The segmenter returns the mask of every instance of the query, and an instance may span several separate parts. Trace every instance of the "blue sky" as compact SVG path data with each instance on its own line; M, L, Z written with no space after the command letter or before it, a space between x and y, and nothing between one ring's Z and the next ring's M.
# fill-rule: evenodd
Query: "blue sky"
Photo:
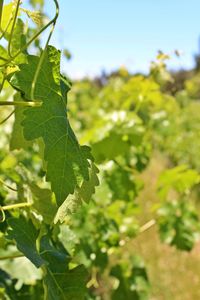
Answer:
M200 0L92 0L60 0L60 15L52 41L59 48L68 48L72 54L72 61L64 63L64 70L72 77L79 77L85 75L94 75L98 74L103 70L110 71L124 65L132 71L142 71L147 72L150 63L155 57L158 49L171 54L176 49L183 53L181 59L174 58L168 65L172 68L178 68L182 67L187 68L191 67L193 63L193 56L198 50L198 40L200 33ZM53 6L49 0L46 8L48 12L53 12Z

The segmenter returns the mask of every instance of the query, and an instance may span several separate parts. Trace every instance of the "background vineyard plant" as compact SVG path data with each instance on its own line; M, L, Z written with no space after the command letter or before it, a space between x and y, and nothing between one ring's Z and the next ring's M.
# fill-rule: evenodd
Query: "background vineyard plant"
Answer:
M0 232L0 299L92 300L140 300L151 299L153 287L141 253L134 246L134 240L155 226L162 242L180 251L191 251L199 239L200 229L198 208L200 160L199 127L199 65L181 85L177 85L178 79L166 70L166 62L170 57L160 52L151 67L148 76L141 75L131 75L124 67L109 76L93 80L85 79L72 83L65 74L60 74L60 51L49 43L59 14L59 3L55 0L55 15L50 21L42 12L44 1L31 0L28 7L20 1L16 0L9 3L0 2L0 39L0 95L0 208L1 215ZM147 185L144 174L154 160L160 161L160 157L165 162L156 182L156 197L152 201L152 195L145 195L145 210L139 200ZM45 47L41 48L41 35L49 32ZM63 49L65 56L70 57L69 51Z

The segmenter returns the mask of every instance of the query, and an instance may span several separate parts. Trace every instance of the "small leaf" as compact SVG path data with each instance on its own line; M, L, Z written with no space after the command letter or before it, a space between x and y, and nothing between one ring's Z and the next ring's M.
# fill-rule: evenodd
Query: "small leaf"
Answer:
M36 25L41 26L43 22L42 23L43 19L43 16L41 12L39 11L31 11L27 9L21 8L21 11L25 12L27 15Z

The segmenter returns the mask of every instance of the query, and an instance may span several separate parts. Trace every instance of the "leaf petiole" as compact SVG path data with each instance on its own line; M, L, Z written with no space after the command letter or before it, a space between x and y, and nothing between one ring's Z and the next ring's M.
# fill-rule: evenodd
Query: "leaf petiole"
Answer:
M1 22L3 9L3 0L0 0L0 29L1 27Z
M21 203L14 204L3 206L1 206L0 209L2 211L6 211L14 209L28 207L32 206L32 205L31 203L23 202Z
M17 255L4 256L0 257L0 262L2 260L13 259L23 257L25 256L22 254L15 254Z
M5 211L11 210L14 209L29 207L33 204L25 202L24 203L20 203L3 206L0 206L0 211L2 215L0 222L1 223L3 223L6 219Z
M14 31L14 29L16 24L19 8L20 4L20 0L18 0L16 6L15 11L14 18L12 26L10 35L8 45L8 53L11 58L12 58L11 48L11 44Z
M30 102L26 101L28 102L24 101L0 101L0 106L15 106L28 107L32 106L30 107L37 107L41 106L41 102L32 102L28 101Z

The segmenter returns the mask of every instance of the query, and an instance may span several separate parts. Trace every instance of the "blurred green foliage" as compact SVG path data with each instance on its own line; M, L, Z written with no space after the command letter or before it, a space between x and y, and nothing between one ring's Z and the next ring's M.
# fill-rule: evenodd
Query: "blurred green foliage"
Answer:
M169 89L170 85L175 85L173 75L167 71L166 61L170 58L161 51L151 66L148 76L130 74L124 67L113 74L92 80L86 78L72 83L72 89L67 77L60 75L58 51L49 47L54 56L45 57L45 62L48 67L43 68L36 85L37 96L46 101L46 109L32 107L27 109L19 106L13 111L9 107L1 105L0 148L0 207L28 202L31 206L13 210L8 209L1 216L0 231L0 296L4 299L40 299L57 300L62 299L129 300L142 300L149 299L151 292L149 276L139 252L123 250L131 241L148 229L148 224L140 224L144 213L140 208L138 198L146 183L140 178L156 153L168 159L168 166L160 176L157 183L158 203L149 207L154 219L149 222L157 226L162 241L180 250L191 251L200 236L198 201L200 176L199 101L199 73L184 81L184 88L176 91L177 87ZM20 102L30 100L35 64L29 62L35 59L24 50L6 68L0 67L0 77L2 86L1 101ZM68 166L76 176L76 181L69 169L63 171L63 160L59 166L59 176L56 162L62 155L63 146L51 159L51 183L58 187L67 173L67 183L62 181L63 189L75 182L72 189L65 194L61 201L56 201L57 194L46 178L48 171L47 146L56 138L56 144L66 135L66 145L70 148L68 136L69 131L73 151L63 153L70 158ZM15 28L11 52L15 53L25 45L26 39L42 26L43 21L38 23L39 13L20 10L29 18L36 21L36 28L29 27L26 32L22 20L18 19ZM44 121L46 115L48 121L51 111L64 119L68 129L66 134L64 125L57 131L58 122L50 123L49 127L43 126L42 134L36 134L32 129L34 122ZM86 144L91 147L92 156L85 157L68 122L68 117L81 144ZM12 13L13 3L4 8L1 31L6 27L6 18ZM82 178L75 159L85 159L84 171L89 175ZM43 9L44 1L29 1L33 7ZM2 45L0 62L8 59L6 50ZM40 52L40 40L36 39L33 46L36 53ZM9 41L11 29L8 25L5 37L5 43ZM51 95L52 87L59 93ZM28 129L24 121L25 116L29 123ZM64 55L69 58L69 52L64 51ZM51 155L53 146L48 148ZM71 87L67 100L66 94ZM47 88L49 77L51 81Z

